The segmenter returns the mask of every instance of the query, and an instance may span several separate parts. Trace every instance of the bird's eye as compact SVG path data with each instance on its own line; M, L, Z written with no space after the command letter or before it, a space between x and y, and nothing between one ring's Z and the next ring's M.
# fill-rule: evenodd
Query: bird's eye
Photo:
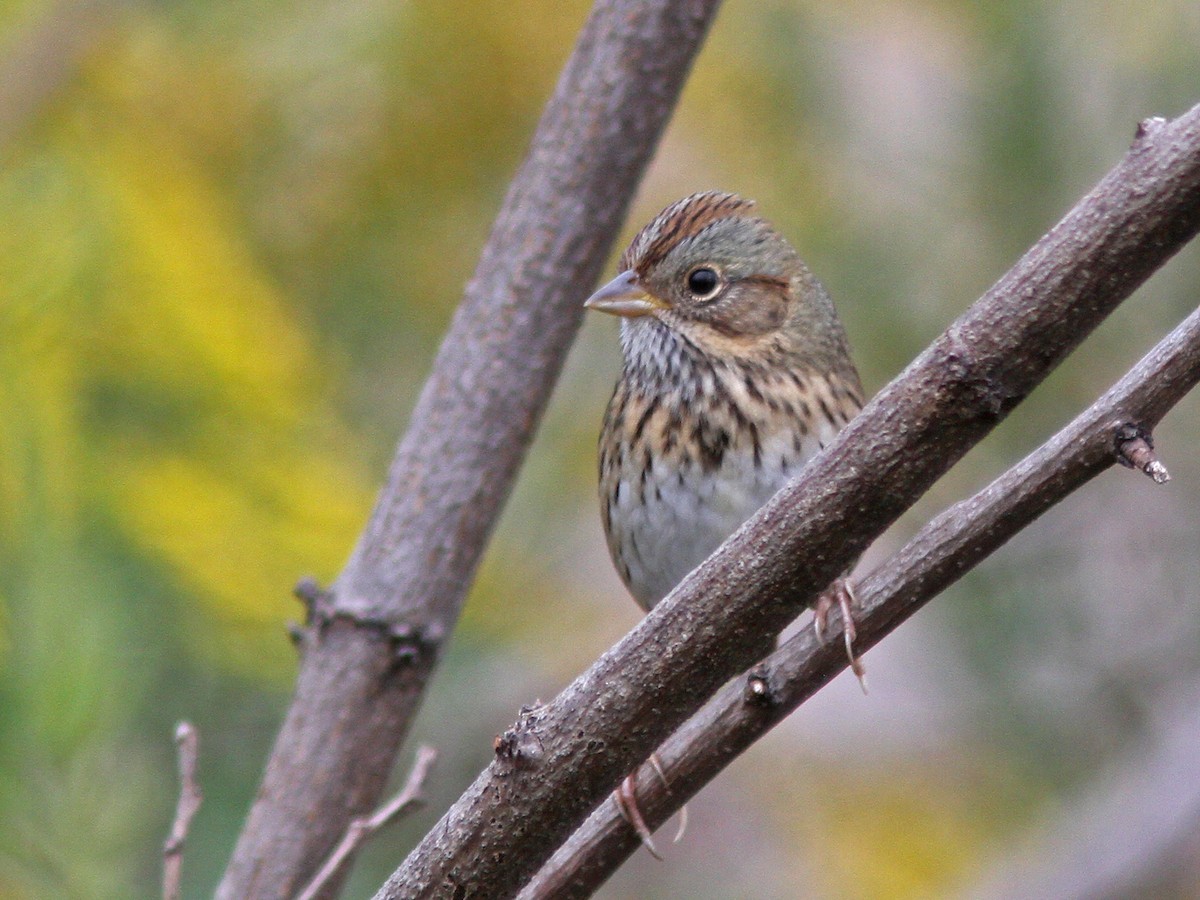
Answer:
M688 291L695 297L702 300L711 299L716 293L720 285L720 278L717 272L712 268L705 266L694 269L687 275L686 282Z

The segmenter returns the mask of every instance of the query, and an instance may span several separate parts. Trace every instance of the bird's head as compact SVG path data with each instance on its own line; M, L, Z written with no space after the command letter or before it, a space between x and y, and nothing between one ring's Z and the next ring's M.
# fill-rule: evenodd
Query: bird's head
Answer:
M768 222L754 214L753 202L729 193L708 192L691 195L667 207L636 236L621 258L618 276L595 292L586 302L586 307L625 317L627 333L642 328L664 326L705 353L718 357L750 360L776 354L825 355L824 346L844 352L844 337L828 296L788 242Z

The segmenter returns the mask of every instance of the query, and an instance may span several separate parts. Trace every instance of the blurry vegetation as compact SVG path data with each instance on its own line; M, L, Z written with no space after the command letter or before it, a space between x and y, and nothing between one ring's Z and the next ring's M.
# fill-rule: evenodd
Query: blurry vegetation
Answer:
M252 794L295 667L283 624L301 612L288 593L301 574L331 580L348 554L431 357L588 5L580 1L220 3L114 4L56 90L35 106L0 159L0 896L156 897L160 849L175 797L171 723L186 716L199 725L205 797L183 868L189 897L211 893ZM802 2L729 0L639 199L627 233L672 199L709 186L743 191L796 242L839 303L869 389L879 388L1119 158L1139 117L1175 114L1200 99L1200 17L1193 3ZM1167 497L1114 475L964 583L910 629L908 657L873 651L873 697L835 715L807 714L768 742L774 784L765 791L752 755L713 790L741 810L735 826L705 812L667 866L631 865L607 896L725 896L737 885L757 885L763 896L927 897L970 879L994 845L1128 744L1147 698L1196 661L1197 629L1181 625L1200 526L1195 402L1171 417L1159 438L1175 479ZM587 323L415 734L442 747L433 807L375 844L348 895L364 896L471 777L519 703L550 695L637 619L609 567L594 510L594 438L618 360L611 321ZM1197 254L1188 250L924 504L927 512L957 497L1066 422L1196 302ZM1139 619L1139 589L1153 599L1159 669L1107 668L1088 654ZM30 1L0 5L0 47L34 40L33 21L71 29L79 4ZM945 714L925 727L939 754L894 729L886 711L917 696ZM1124 531L1094 525L1113 508L1171 526L1129 547ZM775 822L742 845L747 821ZM726 827L735 852L710 852ZM912 658L923 660L923 681L907 678ZM1060 713L1081 681L1085 699Z

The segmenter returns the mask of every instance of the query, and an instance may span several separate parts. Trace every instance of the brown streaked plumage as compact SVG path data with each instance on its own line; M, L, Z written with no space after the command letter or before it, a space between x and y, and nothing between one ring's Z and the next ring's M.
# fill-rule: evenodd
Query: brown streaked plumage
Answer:
M753 211L753 203L731 194L712 192L693 195L666 208L636 236L621 258L621 274L594 294L587 306L622 316L623 370L606 413L600 441L600 495L602 519L614 565L639 604L649 610L823 448L862 406L862 391L842 326L827 294L787 241Z
M586 306L621 316L622 371L606 413L599 443L601 516L610 552L621 578L641 606L648 611L817 454L862 407L862 389L839 318L825 290L782 236L754 213L752 202L732 194L710 192L692 195L666 208L636 236L620 259L620 274L590 297ZM854 658L850 587L843 579L837 592L822 596L814 620L820 635L832 603L841 603L847 652L865 690L861 663ZM651 852L658 856L637 805L631 775L614 795L619 809Z

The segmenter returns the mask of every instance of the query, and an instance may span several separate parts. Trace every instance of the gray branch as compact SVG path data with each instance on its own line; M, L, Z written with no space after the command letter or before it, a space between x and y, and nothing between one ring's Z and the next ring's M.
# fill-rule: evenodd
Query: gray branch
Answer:
M958 503L931 521L903 548L856 585L860 603L860 651L899 624L1048 509L1120 459L1126 440L1145 442L1163 415L1200 381L1200 309L1162 341L1114 387L1052 439L973 497ZM637 791L641 811L651 829L656 828L743 751L793 711L848 664L844 654L819 645L807 628L787 641L765 661L728 685L656 751L670 789L656 774L639 779ZM611 803L602 804L521 893L521 900L587 898L639 847L639 840ZM989 897L1067 896L1067 891L994 890ZM1035 879L1021 866L1015 866L1025 887L1047 884L1045 871ZM1130 830L1111 829L1110 845L1122 834L1128 843ZM1130 870L1127 859L1105 871Z
M303 654L296 691L248 818L217 895L229 899L294 896L342 836L350 819L374 809L445 639L454 625L485 544L536 427L580 321L582 300L596 279L717 7L718 0L600 0L585 26L498 217L413 414L367 528L332 591L304 590L310 611L309 627L296 635Z
M724 682L760 659L768 643L940 476L1018 403L1125 298L1200 229L1200 106L1174 121L1144 121L1129 153L1075 208L871 403L806 470L683 582L631 632L549 704L528 710L498 745L501 751L381 889L378 898L513 895L619 781L699 708ZM860 628L862 647L870 646L898 622L877 615ZM836 642L814 655L835 671Z

